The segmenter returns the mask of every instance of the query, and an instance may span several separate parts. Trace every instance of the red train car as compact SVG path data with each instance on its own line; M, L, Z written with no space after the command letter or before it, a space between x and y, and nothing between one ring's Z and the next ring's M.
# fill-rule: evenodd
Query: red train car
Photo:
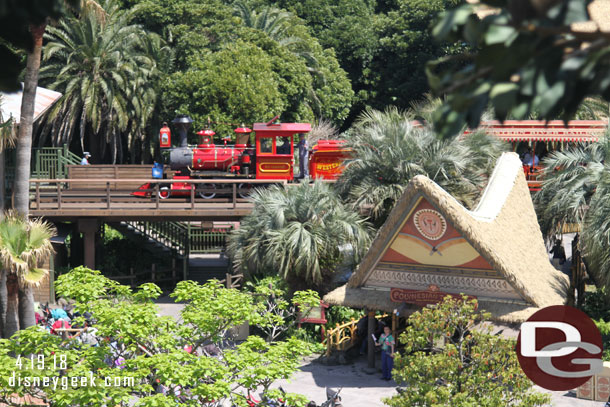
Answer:
M295 178L295 143L299 134L307 134L311 129L310 123L274 123L275 119L267 123L255 123L252 130L243 126L236 129L236 143L230 146L225 139L224 145L216 145L213 141L214 132L209 129L199 131L200 140L197 146L188 146L186 142L186 134L191 121L187 116L181 116L174 120L179 132L179 147L166 148L168 158L167 163L170 170L174 172L172 180L210 179L210 183L198 183L195 192L200 198L211 199L217 195L217 187L214 183L214 179L227 178L268 180L270 183L274 181L287 181L292 182ZM345 147L345 142L336 140L321 140L312 148L308 164L311 177L333 180L339 176L343 168L344 161L351 156L351 150ZM160 180L159 197L165 199L174 196L190 196L194 183L176 182L163 184ZM245 198L250 192L251 184L246 182L238 184L238 194ZM152 185L147 183L133 193L137 196L147 196ZM171 135L168 128L164 128L164 146L171 145ZM250 144L250 134L254 131L254 146ZM159 170L158 177L162 174Z

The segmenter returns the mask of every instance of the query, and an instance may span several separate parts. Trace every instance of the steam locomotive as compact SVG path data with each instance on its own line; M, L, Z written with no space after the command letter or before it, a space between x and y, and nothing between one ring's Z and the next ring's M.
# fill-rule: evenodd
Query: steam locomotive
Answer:
M153 177L185 181L164 184L160 179L158 194L161 199L166 199L172 196L190 196L194 185L196 195L204 199L212 199L222 192L219 184L215 184L214 180L230 178L268 180L270 184L276 181L294 182L294 161L295 138L310 131L312 126L308 123L275 123L277 117L266 123L255 123L252 129L242 126L236 129L236 143L232 145L227 144L227 138L222 145L213 144L215 132L208 128L198 132L199 142L198 146L187 146L187 133L192 121L188 116L179 116L172 121L178 131L179 147L172 147L171 133L166 125L160 131L160 147L166 151L168 172L161 170L159 166L153 168ZM351 150L345 146L345 140L319 140L310 151L308 164L310 178L336 179L341 173L344 161L351 157ZM249 195L252 184L245 182L237 185L237 194L244 199ZM142 191L150 190L154 185L144 184L133 195L146 196ZM210 179L209 183L192 184L186 181L193 179ZM253 147L250 142L252 132L255 134Z

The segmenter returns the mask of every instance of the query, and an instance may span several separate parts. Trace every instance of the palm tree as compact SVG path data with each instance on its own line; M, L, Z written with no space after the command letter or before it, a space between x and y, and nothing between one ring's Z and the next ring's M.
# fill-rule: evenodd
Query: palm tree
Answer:
M7 338L13 335L17 330L26 328L35 324L32 293L32 287L38 285L47 276L47 271L38 267L49 258L53 250L49 239L53 236L55 232L52 226L45 222L38 220L30 220L16 212L12 211L6 213L0 223L0 258L2 262L3 276L6 280L7 296L6 316L0 319L2 323L3 337Z
M143 130L151 116L157 98L156 87L148 85L158 81L159 69L157 60L153 51L163 47L159 38L154 34L146 32L142 27L131 23L133 12L121 10L116 0L107 0L101 4L105 12L102 19L98 10L92 7L84 7L80 17L70 17L62 19L57 27L49 27L46 37L48 42L44 50L44 60L47 64L41 70L41 79L49 83L49 87L63 93L62 97L50 111L42 132L41 145L50 135L53 146L70 143L73 137L79 135L81 147L85 150L85 138L87 134L95 135L89 139L89 148L101 159L109 148L112 161L123 161L124 146L133 147L136 139L141 140L145 134Z
M477 199L497 158L506 148L505 144L497 139L482 133L445 140L436 135L430 126L418 124L412 120L414 116L413 112L402 112L395 108L390 108L383 112L370 109L364 112L349 133L348 138L349 145L355 152L355 159L348 163L336 186L343 197L349 201L355 209L369 209L372 218L378 227L382 224L412 177L420 174L428 176L446 190L467 207L471 207Z
M565 223L578 223L582 230L579 244L590 273L596 280L598 285L610 288L610 134L607 133L598 143L572 146L562 151L556 151L549 155L543 162L545 169L541 191L534 196L542 231L548 239L559 234Z
M3 184L0 187L0 213L4 212L5 199L6 201L5 192L5 187L4 183L5 177L5 153L7 149L14 147L17 139L14 125L14 121L12 116L8 118L3 117L1 108L2 104L2 98L0 94L0 179Z
M229 236L228 250L236 270L244 270L254 273L277 273L285 279L293 289L312 288L324 293L332 289L329 285L339 264L344 260L344 253L349 250L353 251L354 261L358 262L370 244L370 228L366 222L355 213L344 206L334 191L326 184L318 181L311 185L306 183L287 187L273 186L267 189L256 189L251 198L254 205L252 213L243 219L239 229Z
M17 143L14 186L14 209L23 215L27 216L29 212L29 182L32 138L33 122L36 91L40 66L43 35L46 27L46 23L39 26L31 26L30 31L32 35L33 43L33 48L27 55L24 83Z
M257 29L264 32L272 39L279 42L287 39L288 22L293 16L292 14L274 7L266 7L260 12L251 9L249 5L243 1L236 1L233 6L235 11L234 14L240 18L245 26Z

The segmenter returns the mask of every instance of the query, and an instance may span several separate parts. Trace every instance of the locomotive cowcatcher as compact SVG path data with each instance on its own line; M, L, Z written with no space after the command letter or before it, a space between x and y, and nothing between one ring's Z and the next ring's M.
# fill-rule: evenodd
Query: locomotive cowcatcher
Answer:
M192 121L188 116L179 116L171 122L178 128L179 147L171 147L171 134L168 127L162 128L161 148L168 152L168 164L170 171L163 172L158 165L153 168L153 177L170 177L174 180L185 180L185 182L160 183L159 198L165 199L171 196L189 196L194 185L186 181L194 179L209 179L210 183L200 183L195 186L197 196L211 200L220 192L213 179L244 179L245 183L240 183L237 188L238 195L243 198L247 197L251 191L252 184L248 183L246 179L268 180L271 184L275 181L293 181L295 177L294 170L294 146L299 134L307 134L311 129L310 123L274 123L276 118L266 123L255 123L252 130L244 126L235 129L236 141L235 145L228 145L225 137L223 145L215 145L213 139L215 132L208 128L198 132L200 144L191 147L187 145L187 132ZM344 146L344 141L336 140L320 140L312 149L308 162L309 172L313 178L336 179L340 174L345 160L351 157L351 150ZM143 185L132 194L139 196L148 196L150 192L144 192L155 186L148 183ZM250 133L255 132L255 146L250 145Z

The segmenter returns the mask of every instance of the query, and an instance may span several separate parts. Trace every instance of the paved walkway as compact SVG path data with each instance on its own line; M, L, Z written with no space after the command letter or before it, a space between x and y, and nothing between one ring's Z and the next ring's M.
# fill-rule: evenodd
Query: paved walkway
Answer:
M311 358L305 361L300 372L298 372L290 382L283 381L276 383L288 391L303 394L320 404L326 399L325 387L339 388L343 387L341 393L345 407L380 407L385 405L382 399L396 394L396 388L397 384L393 381L388 382L381 380L381 373L370 375L364 372L366 361L363 356L352 365L327 366L316 363ZM551 394L552 398L551 407L602 407L605 402L596 402L578 399L572 396L567 392L551 392L537 387L537 390Z
M388 382L381 380L381 373L371 375L364 372L366 365L365 356L358 359L351 365L327 366L315 362L316 357L310 357L304 361L300 371L295 374L291 381L280 381L275 384L281 386L287 391L302 394L315 401L319 404L326 400L326 387L337 388L343 387L341 394L345 407L379 407L384 406L381 398L390 397L396 393L397 384L393 381ZM578 399L566 392L551 392L537 387L539 391L550 393L552 397L551 407L602 407L605 402L596 402ZM159 303L161 315L166 315L178 318L183 305L172 303L170 298L163 298ZM509 327L502 327L509 336L516 336L516 332Z

